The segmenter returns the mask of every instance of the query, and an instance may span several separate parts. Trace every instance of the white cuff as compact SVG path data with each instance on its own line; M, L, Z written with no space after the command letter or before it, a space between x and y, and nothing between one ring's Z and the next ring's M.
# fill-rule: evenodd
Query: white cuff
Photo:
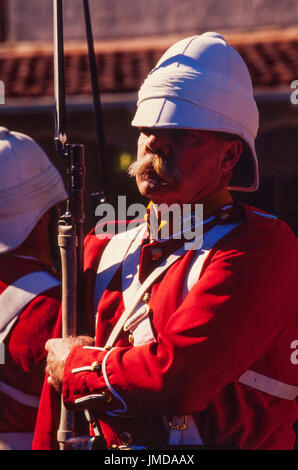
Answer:
M116 416L119 414L123 414L127 412L127 406L125 402L115 390L114 390L109 381L106 369L106 365L107 359L108 357L115 348L112 348L106 355L102 363L102 371L103 377L106 383L106 385L110 392L122 403L123 407L124 408L116 410L110 411L106 411L107 414L112 416Z

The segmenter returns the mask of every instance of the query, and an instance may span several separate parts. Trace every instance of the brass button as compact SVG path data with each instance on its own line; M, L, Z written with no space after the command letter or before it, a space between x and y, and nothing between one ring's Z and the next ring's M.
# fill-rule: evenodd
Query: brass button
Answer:
M126 432L122 432L119 437L120 440L122 444L127 445L129 445L132 441L132 437L130 433Z
M134 338L132 334L129 334L128 340L130 345L133 346L134 344Z
M111 403L112 399L112 397L110 393L106 392L102 392L102 396L106 402L107 404Z
M160 259L162 256L162 249L158 247L152 247L151 250L151 257L153 261Z
M151 295L150 292L146 292L143 297L143 301L144 303L148 303L150 299Z
M149 304L146 304L145 316L150 314L152 312L150 307Z
M227 220L227 219L229 216L230 215L226 212L222 212L224 213L219 214L219 219L223 221Z
M98 361L96 361L92 363L91 366L92 371L98 371L102 368L101 367Z

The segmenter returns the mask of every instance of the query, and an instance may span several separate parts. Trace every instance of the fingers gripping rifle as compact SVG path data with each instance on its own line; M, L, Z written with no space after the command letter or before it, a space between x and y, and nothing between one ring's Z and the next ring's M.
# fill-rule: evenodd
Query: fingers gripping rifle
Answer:
M83 203L85 173L84 154L84 146L80 144L71 144L67 143L65 116L65 86L64 63L63 14L62 0L53 0L54 36L54 83L55 105L55 144L57 152L67 161L68 185L69 198L67 202L66 212L61 216L58 226L58 244L60 249L62 277L62 337L75 336L77 332L78 302L78 286L82 283L83 265L83 226L85 218ZM92 196L102 203L105 199L104 183L105 179L103 171L105 167L104 152L105 147L96 66L89 10L88 0L83 0L85 17L94 105L95 110L97 139L99 151L98 156L99 183L101 189ZM67 440L73 436L74 420L74 415L72 411L66 410L62 402L59 428L57 438L62 451Z

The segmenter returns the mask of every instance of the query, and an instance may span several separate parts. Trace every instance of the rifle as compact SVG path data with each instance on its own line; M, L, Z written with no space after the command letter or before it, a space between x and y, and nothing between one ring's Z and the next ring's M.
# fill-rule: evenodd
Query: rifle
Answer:
M67 202L66 211L59 219L58 228L58 245L60 249L62 278L62 337L77 336L78 310L78 286L82 283L83 267L83 227L85 219L83 201L85 178L84 145L67 143L66 125L65 94L64 51L63 24L63 13L62 0L53 0L54 38L54 80L55 110L55 134L54 141L57 152L67 162L68 184L68 190L69 198ZM105 191L104 184L108 179L104 176L105 162L105 145L97 74L88 0L83 0L84 6L86 29L95 113L98 148L98 167L100 190L91 196L98 202L105 202ZM74 421L74 412L66 409L61 399L61 409L59 429L57 434L57 438L61 451L65 448L66 441L73 437Z

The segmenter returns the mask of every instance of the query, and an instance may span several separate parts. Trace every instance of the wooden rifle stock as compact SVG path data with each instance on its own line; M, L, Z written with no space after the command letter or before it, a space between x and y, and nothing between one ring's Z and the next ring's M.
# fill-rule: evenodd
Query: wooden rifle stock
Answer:
M75 336L76 332L76 316L77 300L76 296L77 280L77 238L75 230L75 225L69 224L68 225L65 220L65 225L61 222L58 227L58 244L60 249L62 277L62 337ZM74 418L73 412L66 409L61 398L61 408L59 428L57 434L57 439L59 443L60 450L64 450L65 442L73 436Z
M60 219L58 226L58 245L60 249L62 278L62 337L75 336L77 332L78 300L78 285L82 282L81 278L83 271L83 225L84 221L83 200L85 167L84 164L84 146L75 144L73 145L67 145L67 153L69 161L68 178L69 176L69 211L64 214ZM61 450L64 449L65 442L73 436L74 420L74 415L72 411L66 410L61 399L61 410L59 428L57 435L57 439Z

